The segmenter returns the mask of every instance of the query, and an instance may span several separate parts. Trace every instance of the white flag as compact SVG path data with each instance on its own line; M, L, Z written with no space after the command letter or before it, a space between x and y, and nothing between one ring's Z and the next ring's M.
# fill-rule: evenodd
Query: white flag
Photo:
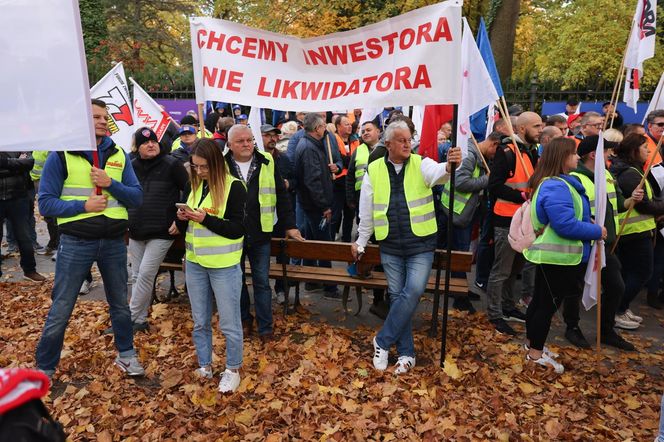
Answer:
M456 143L462 150L464 158L465 157L470 136L470 117L475 113L496 102L499 97L476 43L466 19L463 17L463 28L461 61L462 65L461 98L458 108L458 125Z
M413 106L413 111L411 119L414 125L418 141L421 136L423 124L425 106L419 105L415 105L417 106Z
M88 78L78 4L76 0L24 0L18 1L0 2L0 38L3 63L0 76L0 151L61 150L92 150L96 144L92 121Z
M644 124L648 114L653 111L659 109L664 109L664 71L661 76L657 87L655 91L643 118L642 124Z
M138 85L134 79L130 77L133 87L133 107L134 111L133 116L137 129L143 126L147 127L154 131L160 142L169 124L170 120L169 114L162 109L160 105L156 102Z
M113 67L98 83L94 85L90 91L92 98L101 100L106 103L108 112L108 128L111 137L116 144L128 152L131 150L133 131L134 133L134 124L133 113L127 84L124 69L121 62Z
M625 55L625 63L626 75L623 101L636 112L639 97L640 83L643 76L643 62L648 59L654 56L656 37L656 12L657 6L655 0L638 0Z
M598 282L597 273L606 266L606 262L604 241L598 240L593 245L584 279L585 284L582 299L584 307L588 310L594 306L597 302L597 294ZM596 149L594 171L595 205L595 225L604 226L606 213L607 197L604 154L604 140L602 132L600 132L598 144ZM597 251L599 247L600 263L599 268L597 265Z
M248 124L250 127L255 140L256 145L259 151L264 151L264 147L262 137L262 133L260 128L262 123L261 116L261 108L251 107L250 112L248 118Z

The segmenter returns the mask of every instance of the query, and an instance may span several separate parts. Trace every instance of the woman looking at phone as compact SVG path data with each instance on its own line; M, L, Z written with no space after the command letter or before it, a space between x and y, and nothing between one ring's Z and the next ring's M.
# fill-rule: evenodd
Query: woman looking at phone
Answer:
M191 192L186 203L191 210L178 208L178 219L189 222L186 229L186 280L194 324L192 335L199 364L196 374L205 378L212 378L212 301L216 300L221 330L226 339L226 368L222 374L218 390L223 393L235 392L240 383L239 369L242 365L243 351L243 339L240 306L242 275L240 267L244 230L243 222L246 191L243 183L229 174L221 151L212 139L199 139L193 147L191 161Z

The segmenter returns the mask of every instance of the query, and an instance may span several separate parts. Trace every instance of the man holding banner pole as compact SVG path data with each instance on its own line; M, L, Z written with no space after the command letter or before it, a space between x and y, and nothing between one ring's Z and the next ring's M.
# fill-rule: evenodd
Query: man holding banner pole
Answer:
M412 317L426 286L433 262L437 236L437 227L434 209L432 187L448 180L452 164L459 164L461 160L461 148L451 148L448 154L448 163L439 163L411 152L411 132L404 121L390 123L385 133L386 156L371 163L363 179L359 202L360 213L359 238L350 247L355 260L359 258L373 232L380 246L381 260L388 283L388 291L391 297L391 307L383 326L373 340L374 351L373 362L375 369L382 371L387 368L389 349L395 344L399 356L394 374L406 373L415 366L415 351L412 330Z
M142 202L142 190L126 153L107 136L107 106L102 100L92 100L92 112L97 145L94 151L74 152L69 151L49 155L43 170L38 202L40 211L45 216L56 217L61 236L56 267L51 306L36 351L36 365L51 378L59 362L66 328L78 297L79 290L92 264L96 261L103 280L117 349L119 354L115 361L117 366L131 376L141 376L146 373L137 358L133 343L133 332L130 312L127 300L127 251L124 239L128 226L128 207L139 207Z

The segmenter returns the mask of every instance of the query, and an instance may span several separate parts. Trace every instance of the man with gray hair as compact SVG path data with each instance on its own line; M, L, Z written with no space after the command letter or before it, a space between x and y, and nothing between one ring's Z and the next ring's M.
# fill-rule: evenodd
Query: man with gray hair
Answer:
M274 339L273 330L271 295L271 289L269 284L270 244L272 233L277 219L283 224L286 236L299 240L303 240L295 225L295 218L286 186L274 159L270 153L257 150L254 146L254 140L251 129L246 125L236 124L229 128L227 146L229 150L225 156L229 173L245 183L247 190L247 197L244 222L246 230L242 255L241 265L243 272L243 283L240 304L244 335L248 336L253 330L253 317L250 312L250 302L245 273L245 256L251 264L254 301L259 338L264 344Z
M332 207L334 199L333 188L333 175L340 171L339 165L330 161L329 154L323 142L326 131L326 124L322 116L316 113L307 113L304 119L304 134L298 142L294 160L296 174L298 178L297 195L298 204L304 212L304 223L305 237L310 240L332 241L331 228ZM341 299L335 285L324 286L325 297L329 299ZM330 261L317 261L305 260L303 264L329 268L332 267Z
M373 232L380 246L381 260L388 283L388 292L391 298L391 307L383 326L373 340L374 351L373 362L375 369L382 371L387 368L389 349L395 344L399 356L394 374L404 374L415 366L415 351L412 333L412 318L429 279L436 246L437 227L434 208L433 186L447 182L452 163L460 164L461 152L459 148L451 148L448 153L448 163L438 163L429 158L424 158L411 152L412 133L405 121L397 121L389 124L385 132L386 156L370 163L362 182L359 207L360 213L359 238L350 246L354 258L359 260Z
M589 111L584 114L581 118L580 123L580 129L579 133L575 136L574 141L576 142L577 148L583 138L590 136L594 136L598 135L604 124L604 117L598 113L593 111Z
M658 109L651 112L647 115L646 134L649 154L648 155L648 163L650 160L651 154L656 148L658 143L664 132L664 109ZM654 165L658 164L662 162L661 155L658 153L655 158ZM644 165L647 169L648 164Z

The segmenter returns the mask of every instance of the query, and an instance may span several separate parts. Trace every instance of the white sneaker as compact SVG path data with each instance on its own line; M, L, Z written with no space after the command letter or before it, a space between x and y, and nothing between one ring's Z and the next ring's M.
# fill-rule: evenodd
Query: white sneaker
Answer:
M283 304L285 301L285 293L283 292L277 292L276 295L276 300L278 304Z
M627 309L625 313L625 316L627 316L627 318L634 322L641 323L643 322L643 318L635 314L629 309Z
M52 262L56 262L57 256L57 250L52 254L51 259Z
M615 316L615 327L620 328L626 330L634 330L639 328L640 324L628 318L627 313L623 313L625 314Z
M218 389L220 393L232 393L237 389L240 384L240 377L239 372L234 372L229 369L225 369L221 377Z
M373 339L374 352L373 361L374 367L378 370L383 371L387 368L388 364L388 359L389 351L385 350L378 346L375 336Z
M559 357L559 354L551 350L547 346L543 346L543 352L547 354L552 358L556 358ZM529 351L530 349L529 345L526 343L524 343L524 346L523 346L526 351Z
M541 357L538 359L532 359L527 353L526 360L540 365L545 367L554 369L555 373L562 374L564 371L564 366L558 362L546 353L543 352Z
M90 293L91 284L86 280L84 280L81 287L79 291L79 295L86 295Z
M399 356L395 368L394 374L397 375L406 373L414 367L416 363L416 359L414 357L404 356Z
M127 358L121 358L119 355L115 360L115 364L126 373L130 376L145 376L145 371L141 364L136 356L134 356Z
M213 377L213 372L211 366L207 365L209 366L202 366L195 370L195 372L194 372L198 377L208 379L212 379Z

